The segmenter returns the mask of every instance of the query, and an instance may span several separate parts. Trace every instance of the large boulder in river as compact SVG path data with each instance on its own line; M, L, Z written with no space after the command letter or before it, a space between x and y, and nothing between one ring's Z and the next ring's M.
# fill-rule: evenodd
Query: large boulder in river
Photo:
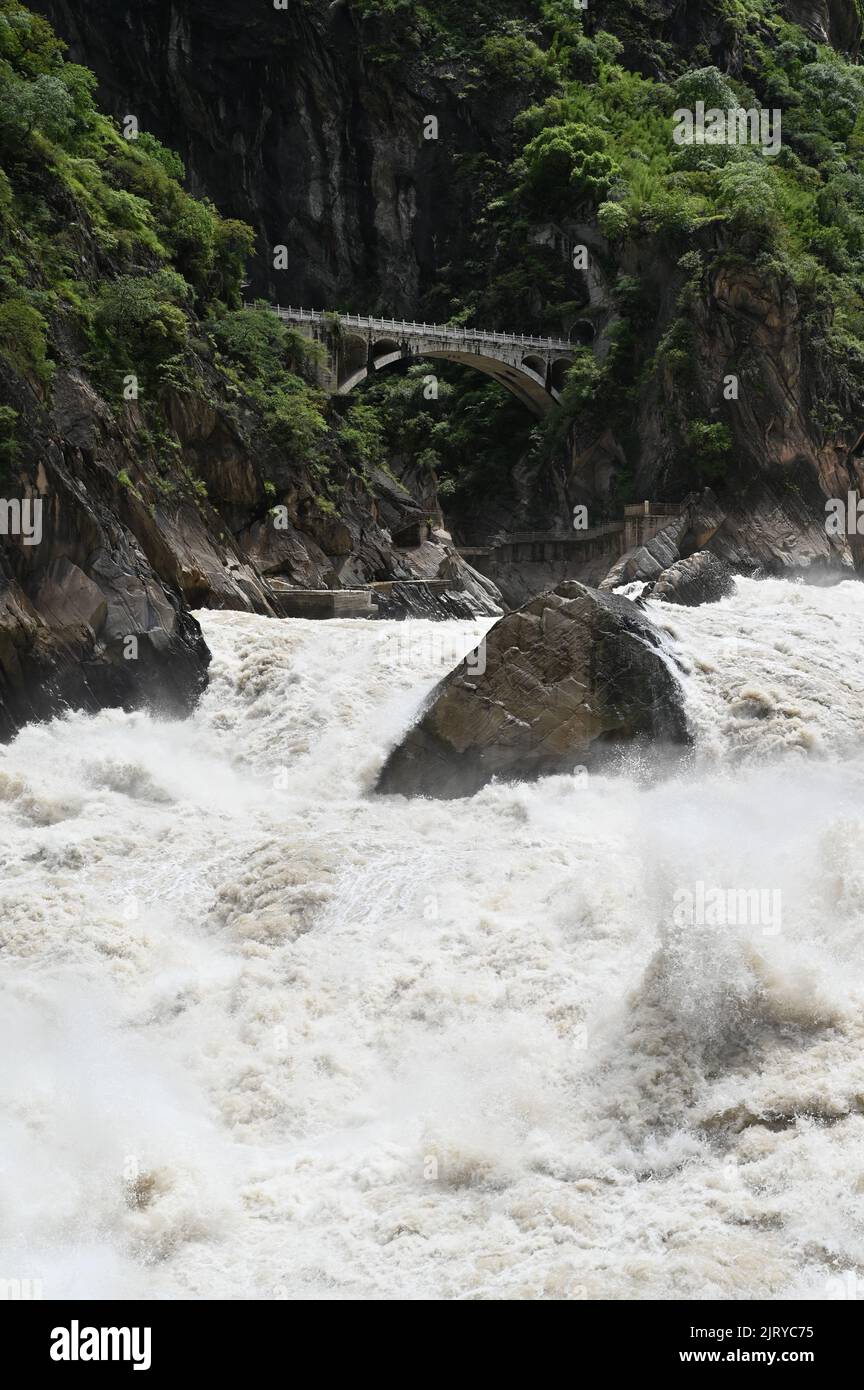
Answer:
M676 561L659 576L651 592L651 597L668 603L690 606L716 602L732 593L735 587L733 577L725 564L708 551L699 551L685 559Z
M470 795L494 777L517 781L594 765L614 748L637 741L680 745L689 741L680 690L655 630L631 601L568 581L499 621L486 636L485 659L468 658L437 686L419 720L390 755L380 775L377 790L387 793L449 797Z

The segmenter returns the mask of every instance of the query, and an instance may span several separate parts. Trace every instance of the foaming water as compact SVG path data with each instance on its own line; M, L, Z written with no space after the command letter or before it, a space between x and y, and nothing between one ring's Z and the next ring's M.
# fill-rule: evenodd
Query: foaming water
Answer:
M376 773L430 688L488 625L408 623L410 661L394 663L391 624L280 622L225 612L200 615L214 655L211 686L194 718L173 724L113 711L30 727L0 753L0 815L5 1167L0 1278L41 1279L45 1297L586 1298L841 1297L864 1274L861 949L864 930L864 703L860 670L864 585L818 588L740 580L732 598L694 611L648 602L679 666L697 746L684 767L660 782L633 776L554 777L531 785L492 785L461 803L371 796ZM679 908L713 888L752 891L773 909L724 918Z

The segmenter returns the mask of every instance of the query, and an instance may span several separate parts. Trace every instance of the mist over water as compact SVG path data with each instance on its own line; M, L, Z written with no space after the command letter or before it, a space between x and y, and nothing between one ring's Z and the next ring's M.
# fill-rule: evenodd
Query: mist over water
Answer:
M29 727L0 754L3 1177L0 1278L42 1279L44 1297L377 1298L839 1298L864 1274L864 1019L860 968L864 922L864 585L828 588L739 580L734 597L698 610L647 603L679 666L696 746L661 780L641 772L490 786L465 802L371 796L383 760L435 683L489 625L404 624L412 661L394 665L384 623L276 621L234 613L199 614L214 656L210 687L192 719L174 724L114 711ZM782 922L680 922L675 897L700 885L781 892Z

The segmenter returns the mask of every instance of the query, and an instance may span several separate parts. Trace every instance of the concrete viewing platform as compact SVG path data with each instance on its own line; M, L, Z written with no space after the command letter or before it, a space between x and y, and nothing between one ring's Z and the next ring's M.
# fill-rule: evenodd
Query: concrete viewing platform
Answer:
M286 580L274 577L269 582L281 616L314 619L341 618L358 618L369 619L398 616L448 616L446 609L439 610L438 605L453 598L453 582L445 580L399 579L376 581L350 589L304 589L291 586Z
M332 590L328 589L303 589L293 588L276 580L271 580L271 588L277 598L282 616L313 619L340 618L375 618L378 612L371 589Z
M503 535L489 544L458 546L458 553L478 570L494 580L506 566L552 564L572 568L575 576L588 560L608 558L610 564L635 547L643 545L681 513L684 503L645 502L625 505L623 519L607 521L586 530L518 532Z

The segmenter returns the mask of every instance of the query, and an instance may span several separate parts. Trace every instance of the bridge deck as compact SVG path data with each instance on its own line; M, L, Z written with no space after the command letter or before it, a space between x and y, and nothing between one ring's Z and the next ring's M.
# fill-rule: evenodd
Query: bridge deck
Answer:
M281 319L289 322L321 324L325 327L335 320L344 327L355 327L362 330L390 332L402 336L439 337L463 342L468 340L510 346L536 347L541 350L574 353L574 345L567 340L515 334L450 325L420 323L411 321L371 317L345 313L329 314L325 312L277 305L271 306ZM256 305L244 304L247 309Z

